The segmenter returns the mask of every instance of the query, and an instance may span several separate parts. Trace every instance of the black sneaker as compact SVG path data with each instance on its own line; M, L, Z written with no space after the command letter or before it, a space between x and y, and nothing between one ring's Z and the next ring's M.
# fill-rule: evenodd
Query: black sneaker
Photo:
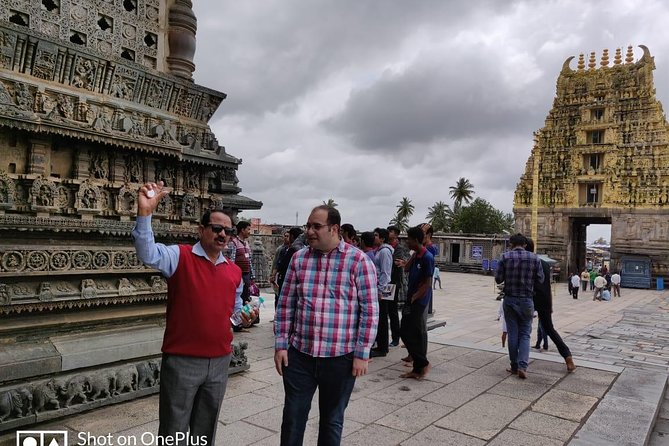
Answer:
M399 341L392 341L389 345L389 346L394 347L400 346L399 345Z

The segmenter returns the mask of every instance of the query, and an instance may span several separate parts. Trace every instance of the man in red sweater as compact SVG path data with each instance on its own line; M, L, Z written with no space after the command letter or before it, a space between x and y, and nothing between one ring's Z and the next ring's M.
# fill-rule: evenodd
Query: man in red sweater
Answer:
M242 303L240 295L243 287L242 274L240 268L227 261L221 251L225 248L233 231L231 218L220 210L207 210L202 216L198 230L200 241L194 245L166 245L155 242L151 226L151 216L161 199L168 194L160 183L146 183L139 191L137 219L133 234L137 256L145 265L158 269L168 281L166 324L162 348L163 353L161 370L159 408L159 434L164 444L187 444L186 434L192 438L188 444L214 445L218 415L226 388L233 339L230 319L233 313L240 314ZM248 316L241 312L243 324L249 326L255 315Z

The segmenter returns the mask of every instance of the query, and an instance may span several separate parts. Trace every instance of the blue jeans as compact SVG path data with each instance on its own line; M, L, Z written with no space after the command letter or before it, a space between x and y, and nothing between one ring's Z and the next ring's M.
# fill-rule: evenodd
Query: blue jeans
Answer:
M344 419L344 413L349 401L355 382L355 378L352 374L353 353L338 357L326 358L311 357L290 346L288 353L288 366L283 366L283 379L285 394L285 400L281 430L281 446L299 446L303 444L304 433L314 393L319 388L319 427L318 446L340 445Z
M505 296L503 306L505 321L507 326L508 340L508 348L511 367L512 371L522 370L526 370L528 365L534 306L532 298L521 298L510 296Z

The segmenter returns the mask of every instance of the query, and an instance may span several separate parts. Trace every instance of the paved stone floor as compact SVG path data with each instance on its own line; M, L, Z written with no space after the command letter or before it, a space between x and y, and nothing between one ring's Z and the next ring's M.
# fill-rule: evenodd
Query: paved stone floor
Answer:
M357 381L346 415L343 445L481 445L644 444L648 439L652 445L669 445L669 398L664 392L669 368L669 291L623 289L623 297L609 302L592 302L590 291L573 300L567 293L566 284L555 285L554 323L572 349L579 367L574 374L567 374L563 363L552 344L546 353L533 351L529 379L522 381L504 371L509 362L500 344L496 295L491 277L442 272L443 290L436 292L434 323L446 320L446 325L430 331L429 358L434 368L423 382L398 378L406 369L399 360L406 351L397 347L385 358L376 358L370 365L370 373ZM283 386L273 364L272 302L268 300L261 325L236 337L249 342L250 371L231 377L219 420L217 444L278 445L283 401ZM101 436L112 434L112 444L119 444L118 440L157 431L157 395L62 419L39 427L70 430L70 444L96 444L79 442L79 433ZM318 425L317 404L310 414L304 445L316 444ZM0 446L15 444L13 432L0 436Z

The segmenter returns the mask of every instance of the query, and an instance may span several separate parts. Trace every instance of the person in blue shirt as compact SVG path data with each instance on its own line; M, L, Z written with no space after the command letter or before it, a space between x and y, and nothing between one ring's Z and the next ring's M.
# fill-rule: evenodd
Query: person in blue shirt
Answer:
M403 378L410 378L421 380L427 375L430 369L430 364L427 358L427 308L432 296L432 278L434 267L434 257L423 245L424 234L422 228L418 226L409 229L407 233L407 245L414 253L408 261L398 261L408 273L407 301L402 311L401 332L401 337L413 362L413 370L400 376Z

